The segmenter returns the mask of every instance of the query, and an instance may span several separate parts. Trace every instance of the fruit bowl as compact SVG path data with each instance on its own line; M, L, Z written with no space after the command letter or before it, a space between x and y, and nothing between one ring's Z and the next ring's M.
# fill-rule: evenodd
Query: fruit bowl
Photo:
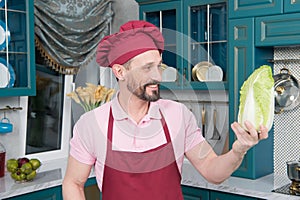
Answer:
M29 159L25 157L21 158L15 159L14 158L7 160L6 165L7 171L11 173L11 178L15 180L15 182L20 183L31 181L36 177L38 168L41 166L41 161L36 158Z

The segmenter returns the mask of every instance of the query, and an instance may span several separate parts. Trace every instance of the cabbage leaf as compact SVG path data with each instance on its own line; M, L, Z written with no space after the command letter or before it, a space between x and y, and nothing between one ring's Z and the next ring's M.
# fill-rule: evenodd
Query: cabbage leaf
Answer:
M260 129L260 125L264 125L270 130L272 126L274 117L274 80L272 74L272 70L270 66L266 65L262 65L251 74L248 78L243 84L240 90L240 100L238 116L238 122L246 131L247 129L244 124L246 120L250 121L255 127L258 132Z

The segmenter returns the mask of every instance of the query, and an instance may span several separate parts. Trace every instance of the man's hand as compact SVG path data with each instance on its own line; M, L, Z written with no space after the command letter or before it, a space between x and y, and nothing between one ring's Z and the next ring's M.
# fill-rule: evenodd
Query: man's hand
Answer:
M260 127L260 131L257 132L254 126L248 121L247 122L246 120L245 125L249 131L248 132L243 129L237 122L232 123L231 126L231 127L235 134L237 138L237 140L233 143L233 147L232 148L233 152L237 153L241 155L244 155L248 150L259 142L259 140L262 140L268 138L268 128L262 125Z

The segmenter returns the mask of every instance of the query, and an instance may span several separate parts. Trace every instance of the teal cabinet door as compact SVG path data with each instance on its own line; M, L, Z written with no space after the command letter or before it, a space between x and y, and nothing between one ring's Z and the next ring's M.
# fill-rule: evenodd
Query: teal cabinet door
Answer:
M179 55L183 55L183 51L182 44L183 46L182 37L182 2L180 1L168 1L160 2L154 1L154 3L151 1L136 1L140 3L139 11L139 15L141 20L145 20L159 27L164 37L165 41L165 49L163 53L163 63L170 67L175 67L179 75L175 82L162 82L161 85L163 88L172 89L182 89L182 78L183 70L182 66L183 57Z
M206 0L202 1L188 0L169 1L141 0L136 0L140 6L140 19L148 21L161 28L165 39L165 45L166 49L163 54L163 62L168 65L177 69L179 76L175 83L164 83L160 84L168 89L201 90L226 90L228 84L227 73L228 65L227 58L228 54L227 41L227 24L228 20L227 13L227 1L223 0ZM201 61L210 62L221 67L223 75L220 81L201 81L193 79L192 68Z
M254 0L256 1L250 0L230 0L228 1L229 5L229 17L230 19L237 18L251 17L258 16L263 16L283 13L283 1L281 0Z
M250 197L238 195L226 193L220 192L211 191L210 194L210 200L256 200L257 198Z
M272 58L273 52L273 48L265 49L255 48L254 31L255 22L254 18L245 18L241 19L229 20L229 72L230 76L229 87L229 124L230 124L237 120L239 105L239 92L243 83L254 70L264 64L270 64L266 61ZM235 176L253 179L269 174L273 172L273 135L271 130L268 139L263 141L248 151L241 165L233 174ZM229 141L231 147L236 138L234 133L230 128Z
M6 199L9 200L45 200L62 200L62 191L61 186L57 186L52 188L39 191L26 194L10 198Z
M182 186L182 190L184 198L184 200L209 200L209 190L203 189L192 187L186 186Z
M227 28L228 24L227 9L227 2L223 0L206 0L202 1L184 0L184 12L183 10L184 32L185 35L184 40L184 71L185 81L183 82L184 88L198 90L227 90L228 74L228 39ZM201 79L193 74L194 67L198 65L199 67L199 63L209 63L212 65L216 65L220 67L223 75L222 80L218 79L211 81L206 79L205 74Z
M296 12L300 12L300 0L284 0L284 12L287 13Z
M0 97L15 96L28 96L35 95L35 56L34 33L34 0L20 0L16 1L7 1L6 6L0 7L0 20L10 33L10 40L4 40L4 47L0 50L1 67L1 74L3 71L3 67L7 67L9 72L6 77L7 81L0 81ZM2 73L1 80L3 77Z
M256 41L255 39L256 46L273 46L292 45L299 44L300 38L300 13L292 13L294 14L289 14L277 15L265 17L257 17L256 22Z

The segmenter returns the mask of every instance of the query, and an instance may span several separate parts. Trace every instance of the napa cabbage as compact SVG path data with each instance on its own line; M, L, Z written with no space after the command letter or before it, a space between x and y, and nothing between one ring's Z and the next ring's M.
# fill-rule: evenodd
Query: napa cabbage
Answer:
M266 65L262 65L251 74L243 84L240 90L240 100L238 116L238 122L246 131L247 129L244 124L246 120L250 121L255 127L258 132L261 124L266 126L270 130L272 126L274 117L274 80L272 74L272 70L270 66Z

